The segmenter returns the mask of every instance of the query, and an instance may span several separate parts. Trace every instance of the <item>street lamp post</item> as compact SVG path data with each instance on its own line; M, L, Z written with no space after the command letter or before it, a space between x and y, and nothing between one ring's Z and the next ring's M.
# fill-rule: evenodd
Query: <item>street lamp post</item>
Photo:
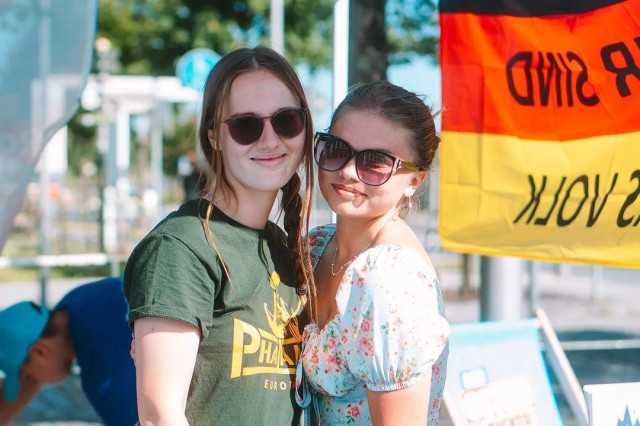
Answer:
M117 50L113 49L110 40L104 37L96 39L95 46L97 57L97 68L98 72L97 81L101 95L100 116L98 128L98 149L102 158L103 178L100 193L102 206L99 217L100 239L100 250L106 253L112 253L117 251L117 193L115 187L117 175L115 160L116 156L116 149L112 121L113 117L113 106L108 101L104 93L105 84L111 74L117 71L119 67Z
M271 0L270 15L271 48L281 54L284 54L284 0Z

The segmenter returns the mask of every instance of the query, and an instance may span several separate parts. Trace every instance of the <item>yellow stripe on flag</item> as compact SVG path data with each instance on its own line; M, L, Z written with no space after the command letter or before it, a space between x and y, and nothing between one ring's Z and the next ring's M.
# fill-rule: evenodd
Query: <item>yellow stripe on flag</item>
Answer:
M522 139L512 136L443 131L442 142L441 182L440 231L443 247L452 250L484 254L517 256L545 260L581 262L640 267L640 145L640 132L604 136L561 142Z

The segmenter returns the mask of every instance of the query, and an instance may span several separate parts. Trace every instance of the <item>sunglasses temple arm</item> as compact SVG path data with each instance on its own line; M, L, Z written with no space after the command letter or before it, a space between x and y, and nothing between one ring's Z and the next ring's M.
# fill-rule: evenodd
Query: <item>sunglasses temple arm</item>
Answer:
M414 171L421 171L422 169L421 167L413 163L400 160L397 160L397 165L396 169L401 166L409 170Z

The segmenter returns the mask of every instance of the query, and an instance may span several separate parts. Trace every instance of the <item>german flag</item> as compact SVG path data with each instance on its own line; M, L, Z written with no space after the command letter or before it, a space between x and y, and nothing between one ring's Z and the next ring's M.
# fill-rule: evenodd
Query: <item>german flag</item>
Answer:
M444 248L452 250L490 255L507 255L546 260L581 262L640 267L640 0L440 0L443 111L440 169L440 232Z

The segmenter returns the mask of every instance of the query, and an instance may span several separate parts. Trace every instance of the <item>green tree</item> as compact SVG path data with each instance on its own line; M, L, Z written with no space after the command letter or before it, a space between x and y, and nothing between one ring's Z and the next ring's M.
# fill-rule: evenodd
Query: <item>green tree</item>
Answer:
M206 46L222 55L240 46L262 44L269 45L269 0L220 0L213 2L209 0L100 0L97 37L106 37L119 52L122 73L135 74L174 75L176 60L190 49ZM435 0L351 0L350 10L352 68L357 70L354 79L361 80L357 75L368 76L368 80L385 77L387 64L407 61L411 54L434 55L438 36ZM330 67L334 0L285 0L285 55L295 64L306 64L312 68Z
M76 176L80 176L82 171L82 166L87 162L92 162L97 165L100 165L101 159L94 142L96 137L95 116L89 114L80 107L68 124L69 131L68 134L68 165L70 173Z
M176 60L190 49L201 47L212 49L222 55L236 48L243 46L269 43L269 0L230 1L186 0L100 0L97 36L109 39L113 47L118 50L122 73L135 74L174 75ZM285 49L288 58L295 63L306 63L312 67L327 66L331 55L326 42L330 37L333 0L288 0L285 6L285 26L286 30Z
M413 55L426 55L435 58L438 40L437 9L435 2L431 0L350 0L349 81L350 85L360 82L368 82L387 79L386 72L390 63L400 63L409 61Z

